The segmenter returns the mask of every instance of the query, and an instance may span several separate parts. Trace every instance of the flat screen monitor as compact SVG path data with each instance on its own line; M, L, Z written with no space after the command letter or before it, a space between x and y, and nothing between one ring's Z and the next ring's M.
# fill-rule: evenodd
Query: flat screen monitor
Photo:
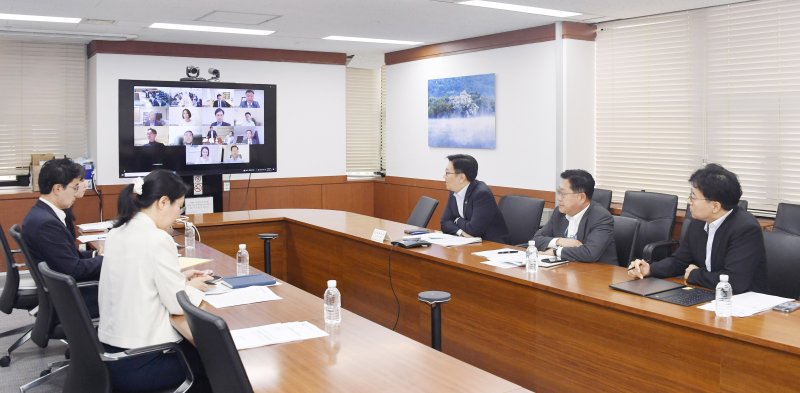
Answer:
M119 177L137 177L159 168L169 169L183 175L276 172L276 86L269 84L206 82L186 82L131 80L119 80Z

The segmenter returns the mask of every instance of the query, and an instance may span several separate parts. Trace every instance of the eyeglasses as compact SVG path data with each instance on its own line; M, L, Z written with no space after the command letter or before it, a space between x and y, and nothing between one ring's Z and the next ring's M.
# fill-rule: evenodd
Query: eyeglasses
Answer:
M571 195L580 194L583 192L573 192L565 193L567 192L556 191L556 195L557 197L561 197L567 195Z
M451 172L445 171L444 175L445 177L449 175L454 175L459 173L461 172Z
M689 197L688 195L688 200L691 202L698 200L709 201L711 200L704 198L697 198L694 194L690 192Z

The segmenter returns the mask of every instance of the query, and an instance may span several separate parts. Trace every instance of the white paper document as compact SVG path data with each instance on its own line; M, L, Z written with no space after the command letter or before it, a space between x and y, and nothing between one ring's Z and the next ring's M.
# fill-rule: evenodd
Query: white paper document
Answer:
M253 286L249 287L237 289L221 294L206 297L204 300L216 308L222 308L248 304L283 299L265 286Z
M92 232L110 230L113 226L113 221L110 220L108 221L81 224L77 225L82 232Z
M231 334L237 350L252 348L282 343L309 339L328 336L325 331L306 321L300 322L278 323L250 328L231 330Z
M106 239L107 235L107 233L100 233L102 234L88 235L82 235L77 238L81 243L88 243L93 241L104 240Z
M475 243L479 243L483 240L480 238L475 238L456 236L451 235L442 233L431 233L419 235L419 239L435 244L446 247L463 245Z
M501 248L503 249L492 250L472 253L473 255L480 256L488 259L488 262L482 262L480 263L505 269L510 268L517 267L525 265L525 251L508 248ZM539 255L540 259L539 266L544 268L560 265L566 263L566 261L549 262L550 260L554 260L556 258L551 256Z
M786 298L754 292L749 292L732 296L732 315L736 317L747 317L768 310L777 305L795 299ZM716 308L715 300L697 307L701 309L714 312Z

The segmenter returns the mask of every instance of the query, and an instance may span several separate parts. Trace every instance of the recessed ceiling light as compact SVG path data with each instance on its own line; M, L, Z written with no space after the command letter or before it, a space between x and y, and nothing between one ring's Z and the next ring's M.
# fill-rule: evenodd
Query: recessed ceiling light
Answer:
M330 36L322 38L329 40L352 41L357 42L382 43L388 44L409 45L416 45L423 44L423 42L406 41L398 40L381 39L369 38L358 37L336 36Z
M512 11L528 13L548 16L564 18L580 15L580 13L550 9L526 6L482 0L472 0L468 1L462 1L457 4L498 9Z
M56 17L46 16L31 15L11 14L0 14L0 20L9 20L32 21L46 22L65 23L80 23L81 18Z
M236 34L257 35L265 36L272 34L276 31L265 30L249 29L233 28L212 26L196 25L175 24L165 23L154 23L149 26L151 28L192 31L209 32Z

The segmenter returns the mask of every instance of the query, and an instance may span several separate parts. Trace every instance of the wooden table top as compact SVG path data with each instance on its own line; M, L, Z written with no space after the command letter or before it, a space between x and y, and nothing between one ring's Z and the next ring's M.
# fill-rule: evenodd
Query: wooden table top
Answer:
M490 242L450 248L435 245L429 248L406 249L396 248L396 252L405 253L476 272L518 284L532 286L538 289L622 311L741 341L795 354L800 354L800 312L789 314L770 311L747 318L734 318L730 324L721 323L713 313L693 307L684 307L633 295L610 289L609 284L630 280L625 269L617 266L574 262L548 269L541 269L536 275L529 275L522 269L503 269L481 264L484 259L471 254L474 252L495 249L508 246ZM198 227L265 222L287 221L365 242L371 242L370 237L374 228L386 229L391 239L401 239L409 225L348 212L311 209L274 209L206 214L194 216L193 220ZM387 242L378 246L388 248L393 247Z
M326 327L322 317L322 299L281 281L279 285L270 287L282 300L218 309L205 302L200 307L224 318L231 330L281 322L308 321L329 332L328 337L243 350L239 352L251 382L256 392L323 391L328 392L398 392L419 391L442 392L523 392L528 391L516 385L378 325L344 309L341 324L336 328ZM194 257L213 259L210 263L198 265L196 269L211 269L223 276L235 274L235 259L203 244L198 244ZM184 337L192 337L183 316L172 316L173 325Z

